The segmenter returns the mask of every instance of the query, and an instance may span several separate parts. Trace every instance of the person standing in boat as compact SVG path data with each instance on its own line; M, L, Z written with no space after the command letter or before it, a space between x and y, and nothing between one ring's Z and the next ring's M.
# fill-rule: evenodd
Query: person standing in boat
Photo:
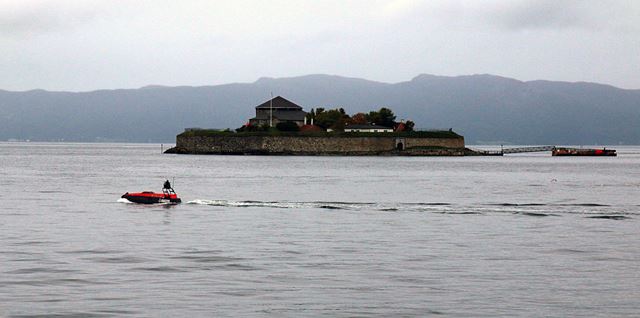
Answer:
M163 188L166 189L172 189L171 185L169 181L170 180L166 180L164 183L164 184Z

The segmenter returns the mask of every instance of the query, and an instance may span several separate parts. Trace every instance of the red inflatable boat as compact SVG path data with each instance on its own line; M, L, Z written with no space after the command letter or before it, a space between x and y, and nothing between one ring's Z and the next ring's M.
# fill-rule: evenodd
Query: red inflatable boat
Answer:
M168 203L181 203L181 199L177 195L171 186L168 180L165 183L161 193L146 191L135 193L130 193L128 192L120 197L126 199L129 201L135 203L145 204Z

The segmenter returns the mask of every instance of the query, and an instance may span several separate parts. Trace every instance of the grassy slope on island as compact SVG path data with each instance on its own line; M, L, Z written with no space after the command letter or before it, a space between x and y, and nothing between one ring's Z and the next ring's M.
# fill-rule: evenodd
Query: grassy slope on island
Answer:
M274 130L270 131L242 132L237 132L221 130L205 129L183 131L179 136L189 137L196 136L234 136L238 137L255 136L282 136L305 137L391 137L399 137L436 138L460 138L460 135L452 131L422 131L400 132L377 133L363 132L287 132Z

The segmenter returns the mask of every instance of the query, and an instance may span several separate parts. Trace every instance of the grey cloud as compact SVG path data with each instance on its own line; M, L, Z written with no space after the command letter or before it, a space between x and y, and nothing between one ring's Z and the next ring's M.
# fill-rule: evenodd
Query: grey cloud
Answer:
M56 5L52 3L39 5L35 7L31 7L18 9L5 8L0 11L0 34L17 37L58 31L76 27L92 20L101 13L98 7L91 5L87 2L85 5L72 7L61 5Z
M97 0L0 0L0 62L0 72L8 74L22 74L18 77L0 77L0 88L19 90L36 88L83 90L101 88L140 87L148 84L185 85L252 81L262 76L283 77L313 73L329 73L391 82L404 80L422 72L449 75L480 73L494 73L526 80L539 79L604 82L628 88L639 88L638 35L640 31L640 0L567 0L397 1L411 5L391 12L366 11L373 3L384 4L392 1L365 1L333 1L322 14L303 10L289 1L272 1L268 6L283 17L272 23L261 10L250 10L252 5L266 6L262 0L176 1L165 0L129 1ZM318 3L311 0L299 3Z
M527 0L502 4L494 8L486 18L492 23L509 30L551 29L557 30L564 28L581 28L592 29L604 27L608 24L612 14L615 14L616 9L624 10L626 5L624 2L592 1L568 0Z

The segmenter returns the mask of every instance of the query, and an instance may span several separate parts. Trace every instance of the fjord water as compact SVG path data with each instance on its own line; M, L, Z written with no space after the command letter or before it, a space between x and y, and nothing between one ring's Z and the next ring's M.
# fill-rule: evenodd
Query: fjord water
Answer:
M551 157L548 153L500 157L428 158L380 157L290 157L161 155L159 145L124 144L0 143L2 211L0 215L0 316L15 317L57 316L88 317L131 316L173 317L196 316L350 317L355 316L438 316L451 317L574 316L609 317L637 316L640 311L640 147L618 147L618 158ZM160 190L163 180L175 178L174 187L185 203L178 205L136 205L118 201L125 191Z

